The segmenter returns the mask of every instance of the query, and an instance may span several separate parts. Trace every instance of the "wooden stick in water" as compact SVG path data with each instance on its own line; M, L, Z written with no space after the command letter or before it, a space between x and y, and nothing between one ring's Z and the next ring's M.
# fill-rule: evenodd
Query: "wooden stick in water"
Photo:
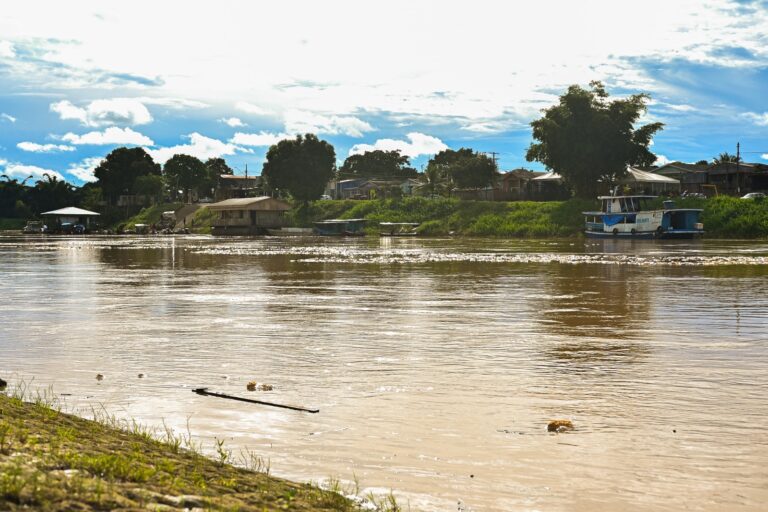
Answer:
M310 409L297 406L288 405L269 402L245 398L224 394L212 392L208 391L208 388L198 388L191 390L200 395L207 396L211 396L245 402L276 407L298 411L313 413L318 413L320 409Z

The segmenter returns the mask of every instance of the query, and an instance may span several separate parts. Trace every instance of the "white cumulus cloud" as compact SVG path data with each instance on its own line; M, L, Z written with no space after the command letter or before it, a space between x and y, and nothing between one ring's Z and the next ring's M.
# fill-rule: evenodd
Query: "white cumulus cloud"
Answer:
M17 118L14 117L6 113L0 113L0 120L8 121L12 123L15 123L17 119Z
M742 113L742 117L743 117L751 121L755 124L759 126L768 126L768 111L761 114L752 112Z
M250 114L261 115L268 115L270 112L261 107L252 103L241 101L235 104L235 108L242 111Z
M77 148L67 145L45 144L41 144L30 142L25 141L17 144L18 148L24 151L30 152L45 153L49 153L63 151L73 151Z
M69 142L76 145L104 145L113 144L151 146L155 143L148 137L129 128L108 127L103 131L93 131L80 135L75 134L70 132L62 136L62 140Z
M206 160L209 158L215 158L233 154L237 151L247 152L251 151L233 144L210 138L196 132L186 136L191 140L189 144L179 145L154 149L144 148L153 158L157 162L163 164L175 154L184 154L197 157L202 160Z
M0 41L0 58L7 58L11 59L15 57L15 49L13 44L9 41Z
M88 157L79 162L71 164L67 169L67 173L84 182L91 182L98 181L94 175L95 168L100 164L103 159L102 157Z
M449 147L438 138L417 132L412 132L407 134L409 141L392 139L379 139L373 145L369 144L358 144L350 148L349 155L366 153L368 151L378 150L389 151L398 150L404 155L413 158L423 155L432 155L447 149Z
M50 105L50 109L58 114L62 120L76 120L87 126L98 127L114 125L138 125L150 123L152 119L151 114L141 101L128 98L94 100L85 107L79 107L67 100L63 100Z
M282 140L290 137L290 135L283 133L278 134L262 131L258 133L248 133L238 132L230 139L230 143L247 146L271 146Z
M236 117L232 117L228 118L225 118L219 119L219 122L223 123L231 127L242 127L246 126L246 123L245 123L240 119Z
M368 123L354 116L328 116L308 111L298 110L289 110L284 114L285 130L289 133L301 134L306 133L322 133L332 135L340 134L355 137L362 137L365 132L368 132L376 130Z
M27 165L19 163L7 163L4 172L7 175L12 178L23 180L28 177L31 176L33 180L40 180L45 179L45 174L56 178L61 181L65 181L64 176L56 171L32 165Z
M672 162L672 160L671 160L665 156L658 153L656 161L655 160L654 165L659 166L663 166L668 164Z

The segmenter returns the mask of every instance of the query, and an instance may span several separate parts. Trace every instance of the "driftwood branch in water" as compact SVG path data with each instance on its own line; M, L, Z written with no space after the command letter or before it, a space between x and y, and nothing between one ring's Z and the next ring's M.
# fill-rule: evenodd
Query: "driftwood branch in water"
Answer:
M208 388L198 388L191 390L200 395L207 396L211 396L228 399L244 402L270 406L298 411L313 413L318 413L320 409L310 409L297 406L288 405L275 403L264 401L245 398L219 393L212 392L208 391Z

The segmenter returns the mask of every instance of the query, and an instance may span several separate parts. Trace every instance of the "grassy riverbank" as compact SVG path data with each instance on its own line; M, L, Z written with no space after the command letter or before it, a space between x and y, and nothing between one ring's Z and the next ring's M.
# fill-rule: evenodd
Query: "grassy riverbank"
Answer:
M440 235L451 234L471 236L518 237L548 237L569 236L578 233L583 224L582 210L595 207L592 202L575 200L560 202L533 202L527 201L511 202L467 201L455 199L429 199L418 197L411 197L403 199L351 201L317 201L305 208L292 210L289 216L293 226L311 226L314 221L332 218L366 218L369 222L368 230L378 232L378 222L420 222L419 232L426 235Z
M401 199L381 200L333 200L317 201L289 211L287 216L290 227L311 227L315 221L337 218L364 218L368 220L368 232L373 235L379 231L378 222L420 222L418 230L422 235L448 235L494 237L562 237L579 236L584 229L582 211L599 209L597 201L574 200L542 202L523 201L511 202L467 201L446 198L430 199L419 197L409 197ZM748 200L724 196L708 199L676 199L677 207L703 209L702 219L708 238L768 238L768 200ZM202 208L194 216L194 232L209 233L214 216L209 210ZM143 215L140 220L135 216L130 222L147 222L149 216ZM661 208L662 199L657 199L655 206ZM155 209L159 211L170 206L164 205Z
M207 510L326 510L343 511L360 510L356 504L337 493L323 490L314 485L294 483L270 476L264 461L250 453L243 454L242 463L255 470L236 468L228 463L232 454L222 446L218 447L220 461L215 461L183 446L194 446L190 437L165 431L161 443L146 429L105 416L98 421L91 421L59 412L45 400L27 403L17 396L6 396L0 393L0 510L180 510L197 508Z

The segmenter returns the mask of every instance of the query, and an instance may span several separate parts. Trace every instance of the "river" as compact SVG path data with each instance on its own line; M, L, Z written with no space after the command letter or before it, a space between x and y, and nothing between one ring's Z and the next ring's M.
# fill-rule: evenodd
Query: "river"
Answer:
M357 479L362 491L394 492L402 506L427 511L763 510L768 500L768 242L704 240L691 242L555 240L383 239L152 237L24 237L0 235L0 294L4 314L0 329L0 375L15 384L22 379L36 389L53 389L67 409L88 417L94 407L153 426L162 424L193 433L211 453L215 437L236 453L247 447L270 461L272 474L300 480ZM316 415L196 395L190 390L203 385L218 392L320 409ZM551 419L572 419L576 430L558 435L546 431ZM245 390L249 380L274 385L272 392Z

